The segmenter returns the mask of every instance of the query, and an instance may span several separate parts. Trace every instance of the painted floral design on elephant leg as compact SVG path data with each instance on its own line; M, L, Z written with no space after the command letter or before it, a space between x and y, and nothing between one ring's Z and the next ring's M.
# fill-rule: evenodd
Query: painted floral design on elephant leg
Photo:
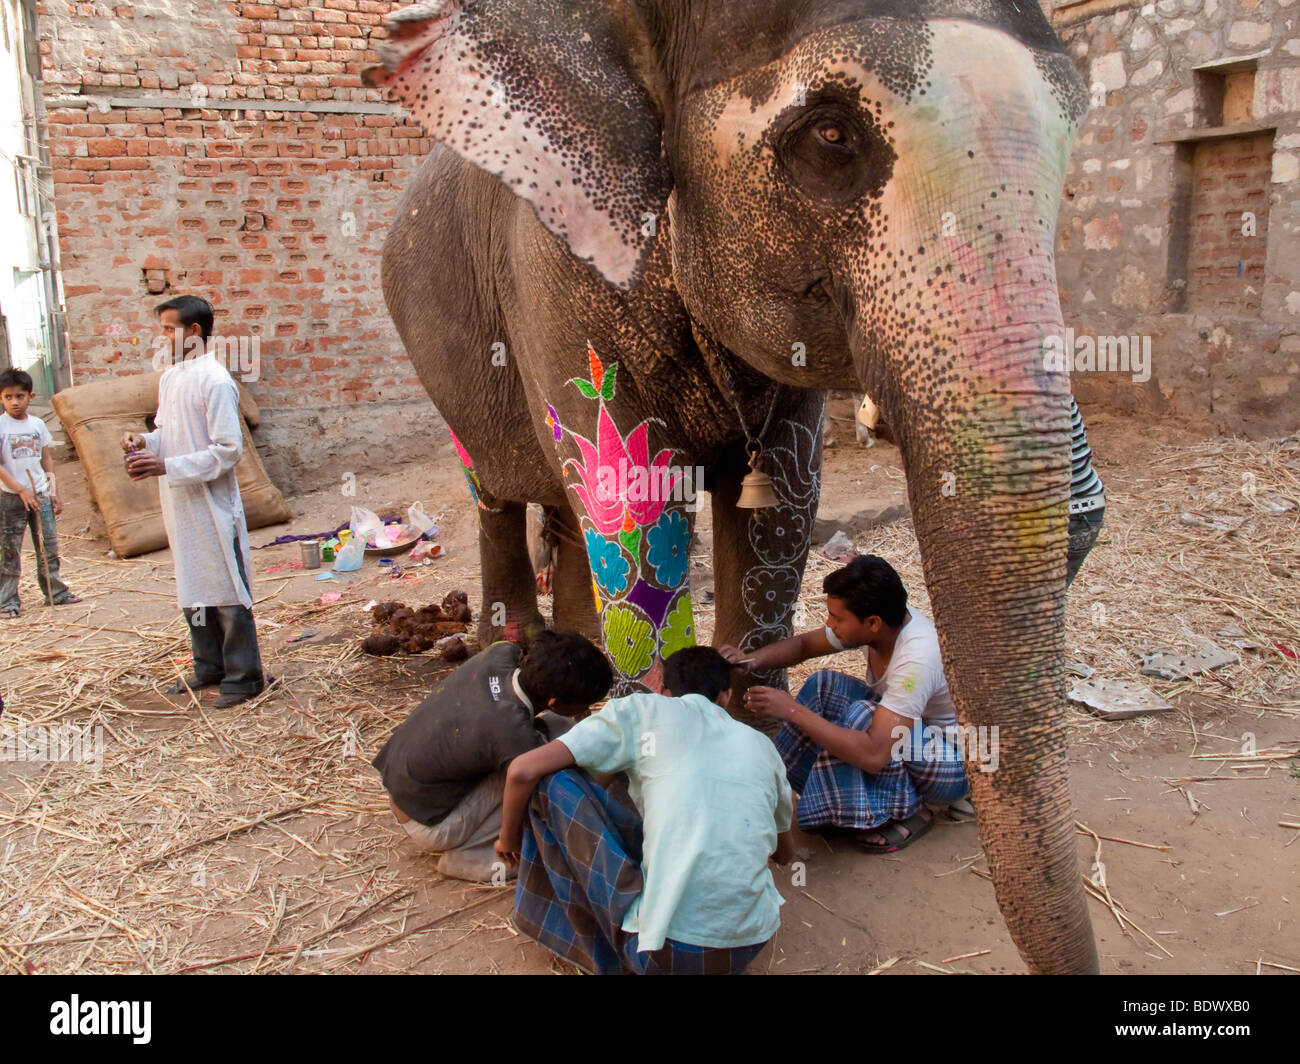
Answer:
M813 420L783 419L772 428L772 443L764 450L765 470L771 477L780 505L751 511L747 534L755 563L742 578L741 600L746 616L752 625L738 644L742 650L751 650L793 635L792 621L800 591L818 503L822 455L822 422L826 408L824 396ZM784 689L787 685L785 670L771 670L755 675L756 682Z
M617 363L603 363L589 345L587 353L591 379L570 378L578 397L563 408L547 402L545 421L555 440L580 524L593 576L593 594L606 646L617 672L614 695L658 685L662 657L694 642L694 625L687 580L692 523L687 504L687 472L673 465L674 452L666 447L651 455L649 437L654 421L644 418L624 434L608 406L616 397ZM575 427L594 423L593 439L575 431Z
M472 459L455 433L449 427L448 432L462 466L465 477L475 504L480 507L484 505L480 498L482 490Z

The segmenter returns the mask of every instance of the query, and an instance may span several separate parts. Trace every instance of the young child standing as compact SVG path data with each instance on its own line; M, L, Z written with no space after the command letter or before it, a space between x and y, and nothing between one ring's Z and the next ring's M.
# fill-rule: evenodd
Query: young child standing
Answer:
M19 585L21 550L24 533L30 526L37 555L37 578L40 589L55 606L79 602L60 577L55 517L62 511L53 470L52 437L42 418L26 413L34 391L32 376L21 370L7 369L0 373L0 477L0 618L13 619L20 615Z

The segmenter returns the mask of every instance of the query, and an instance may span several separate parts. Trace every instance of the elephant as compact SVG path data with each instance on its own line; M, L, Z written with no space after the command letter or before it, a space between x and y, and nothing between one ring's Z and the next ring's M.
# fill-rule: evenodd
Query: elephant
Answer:
M823 414L829 388L868 393L897 438L949 686L963 726L998 728L1001 764L994 775L971 770L972 796L999 906L1031 972L1096 972L1098 960L1080 875L1067 767L1064 654L1070 391L1067 372L1043 356L1062 323L1053 256L1056 216L1074 135L1088 104L1083 84L1037 4L999 0L435 0L399 12L367 84L385 87L439 143L406 188L382 250L383 295L413 365L449 427L479 509L484 638L526 639L542 627L525 539L526 503L543 504L558 544L553 578L554 624L602 636L623 683L654 686L659 659L695 639L686 567L701 469L714 529L716 643L751 648L789 634L818 500ZM750 470L770 475L778 505L751 510L736 505Z

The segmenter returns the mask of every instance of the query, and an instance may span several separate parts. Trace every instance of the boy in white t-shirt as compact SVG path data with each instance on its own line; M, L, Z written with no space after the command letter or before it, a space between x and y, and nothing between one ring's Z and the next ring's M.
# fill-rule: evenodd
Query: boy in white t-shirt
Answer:
M958 724L943 669L936 629L927 616L907 607L907 593L896 571L882 558L865 554L824 579L829 622L824 629L798 634L744 655L730 646L721 649L730 662L756 671L790 667L810 658L852 649L863 649L867 667L865 679L830 670L813 673L795 698L771 687L751 687L744 697L747 709L783 722L774 740L785 764L792 787L800 793L798 824L805 832L844 831L866 852L887 853L902 849L931 828L932 817L922 804L948 805L965 800L968 787L955 733Z
M19 585L22 541L29 526L32 530L34 547L38 546L37 579L42 592L56 605L80 602L60 578L55 516L63 510L57 492L50 447L53 438L43 420L26 412L33 393L33 380L27 372L8 368L0 373L0 477L0 618L13 619L20 615Z

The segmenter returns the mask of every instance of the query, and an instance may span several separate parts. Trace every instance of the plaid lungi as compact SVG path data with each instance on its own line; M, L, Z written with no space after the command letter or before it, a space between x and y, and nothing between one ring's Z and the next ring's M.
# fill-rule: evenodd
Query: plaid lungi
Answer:
M944 805L965 796L968 789L963 761L955 747L940 734L928 734L917 721L906 760L896 758L879 773L867 773L834 757L789 723L783 724L773 740L786 766L790 786L799 794L798 823L805 830L828 827L856 830L875 828L891 820L904 820L918 813L924 800ZM810 676L797 695L798 702L837 726L865 732L869 728L879 699L864 680L835 671L821 670Z
M515 926L551 951L590 974L739 974L767 943L735 948L709 948L667 940L659 950L638 952L638 935L622 930L622 921L642 890L640 818L616 801L581 769L567 769L542 779L534 793L524 831L514 913Z

